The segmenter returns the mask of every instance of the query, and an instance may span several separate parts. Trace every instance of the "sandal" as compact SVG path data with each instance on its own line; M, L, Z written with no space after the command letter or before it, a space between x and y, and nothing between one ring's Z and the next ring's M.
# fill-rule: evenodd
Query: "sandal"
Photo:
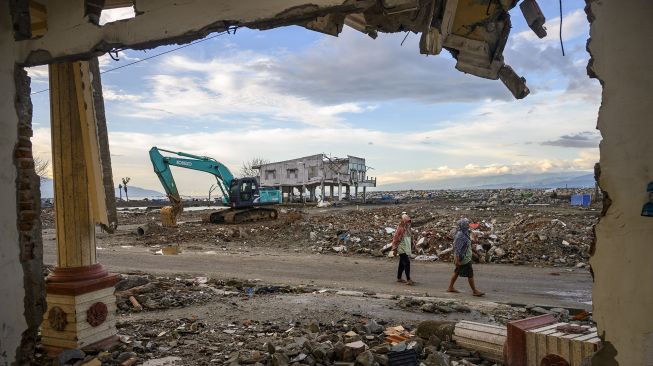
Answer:
M411 280L407 280L409 281L406 281L406 284L410 286L414 286L415 284L415 282Z
M405 283L406 281L402 279L397 279L397 282L400 283Z

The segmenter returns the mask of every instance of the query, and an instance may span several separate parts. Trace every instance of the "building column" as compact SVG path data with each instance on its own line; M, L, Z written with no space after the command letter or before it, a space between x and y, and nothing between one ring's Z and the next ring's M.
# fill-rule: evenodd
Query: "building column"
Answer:
M358 193L358 184L356 184L354 186L355 198L357 201Z
M342 184L339 178L338 179L338 200L340 200L342 195Z
M366 186L363 186L363 203L366 203Z
M106 208L96 124L88 62L69 62L49 65L50 85L52 149L52 164L54 180L54 198L56 218L57 266L46 281L46 299L48 307L42 325L42 342L45 348L52 352L68 348L85 348L110 343L116 339L115 316L116 303L114 287L118 280L118 275L109 273L96 259L95 223L107 223Z
M325 190L324 179L322 179L321 182L321 200L324 201L326 197Z
M330 187L330 196L332 202L334 198L334 186L332 185L328 186Z

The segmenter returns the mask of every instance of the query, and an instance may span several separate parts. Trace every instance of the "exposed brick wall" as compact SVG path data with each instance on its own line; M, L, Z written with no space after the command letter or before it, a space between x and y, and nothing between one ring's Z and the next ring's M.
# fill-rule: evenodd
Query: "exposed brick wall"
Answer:
M19 122L18 127L18 139L14 151L14 162L16 169L17 205L20 253L20 259L23 270L25 293L24 303L25 309L25 316L28 328L23 334L21 343L17 351L16 364L21 365L32 364L39 327L46 309L44 280L42 271L43 265L43 249L42 245L40 211L40 180L34 169L31 138L33 134L31 122L32 118L32 105L30 97L30 79L21 67L16 66L15 73L16 92L15 107Z

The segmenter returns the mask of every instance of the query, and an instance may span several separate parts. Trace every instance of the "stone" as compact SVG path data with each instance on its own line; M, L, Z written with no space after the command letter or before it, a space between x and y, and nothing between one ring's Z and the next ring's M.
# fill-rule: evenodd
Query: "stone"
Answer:
M433 335L435 335L442 340L443 339L451 339L454 331L455 326L455 322L449 321L428 320L420 323L417 328L416 335L424 339L429 339Z
M455 310L451 307L444 305L437 305L436 308L439 312L446 313L453 313Z
M276 352L276 348L272 343L268 342L267 344L266 342L267 349L270 354L274 354Z
M327 346L325 342L316 346L313 351L312 354L315 358L316 361L320 363L325 363L334 355L334 351Z
M455 310L455 311L460 312L468 313L472 311L471 310L468 306L460 304L454 304L450 306Z
M551 312L541 307L534 307L529 310L534 313L543 315L547 314L551 314Z
M102 364L102 363L98 358L94 358L86 362L81 364L81 366L101 366Z
M439 352L438 352L434 354L429 354L428 357L422 362L427 366L450 366L451 362L449 356Z
M294 363L295 362L300 362L304 361L307 357L308 356L304 353L301 353L299 354L293 358L290 362Z
M431 313L435 312L435 304L431 303L424 303L420 308L420 310L424 312Z
M59 365L73 364L84 359L86 355L82 350L76 349L69 349L61 352L57 357L57 361Z
M384 331L384 327L380 325L374 320L370 320L364 327L368 334L379 334L383 332Z
M439 349L441 342L442 342L440 338L436 335L431 335L428 340L428 345L436 347L436 350Z
M278 353L273 354L272 357L272 365L275 366L285 366L289 365L289 358L285 354L277 352Z
M333 349L334 349L335 359L338 360L342 360L344 359L345 347L344 343L343 343L339 341L335 343Z
M173 356L170 356L162 358L148 360L143 363L142 366L171 366L180 364L181 359L182 358Z
M356 362L358 365L367 366L374 366L375 360L373 353L368 350L361 353L356 357Z
M315 320L310 320L312 321L309 321L306 327L311 333L319 333L320 331L319 323Z
M388 356L384 354L374 354L374 359L379 365L383 366L387 366L389 362Z
M450 349L446 351L447 354L451 356L457 357L459 358L470 357L471 355L470 351L469 351L465 349L460 348L456 349Z
M136 353L132 352L122 352L116 359L117 362L120 363L127 361L128 359L138 357L138 356Z

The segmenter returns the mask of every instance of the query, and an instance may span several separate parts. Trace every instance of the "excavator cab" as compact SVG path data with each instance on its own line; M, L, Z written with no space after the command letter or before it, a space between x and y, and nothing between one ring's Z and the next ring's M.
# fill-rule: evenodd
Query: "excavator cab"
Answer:
M242 208L251 207L257 204L260 196L257 179L252 177L246 177L248 178L235 179L231 181L229 200L230 198L229 206L232 208Z
M229 188L229 201L227 204L232 208L246 208L265 205L279 204L282 203L281 193L278 189L271 187L260 187L258 181L255 177L244 177L246 178L233 179Z

